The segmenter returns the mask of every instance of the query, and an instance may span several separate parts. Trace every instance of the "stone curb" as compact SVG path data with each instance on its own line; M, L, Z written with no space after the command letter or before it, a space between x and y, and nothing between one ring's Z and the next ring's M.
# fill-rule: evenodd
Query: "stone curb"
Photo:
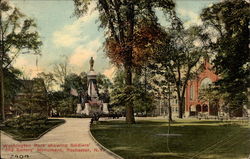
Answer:
M16 141L20 142L24 141L28 141L37 140L39 139L44 135L53 129L59 126L61 126L61 125L66 123L65 119L64 122L61 123L50 128L37 137L35 138L27 138L24 140L19 140L15 139L12 135L1 130L1 134L2 133Z
M104 150L112 156L117 159L124 159L122 157L116 154L110 150L108 149L96 140L92 134L90 130L91 123L90 125L89 123L89 131L88 129L89 134L93 140L100 148Z

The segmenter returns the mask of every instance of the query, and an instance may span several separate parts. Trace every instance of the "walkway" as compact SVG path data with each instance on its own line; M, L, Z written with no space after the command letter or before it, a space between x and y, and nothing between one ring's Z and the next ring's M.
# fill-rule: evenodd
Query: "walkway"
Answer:
M23 141L21 142L14 140L1 132L1 146L7 145L26 146L22 148L20 147L14 149L14 152L10 152L1 150L1 157L5 159L13 159L20 158L27 159L25 158L34 159L115 159L106 152L101 150L95 142L94 142L89 134L89 123L90 119L77 119L72 118L66 119L66 123L54 129L43 136L39 140L27 141ZM20 152L17 151L19 148Z

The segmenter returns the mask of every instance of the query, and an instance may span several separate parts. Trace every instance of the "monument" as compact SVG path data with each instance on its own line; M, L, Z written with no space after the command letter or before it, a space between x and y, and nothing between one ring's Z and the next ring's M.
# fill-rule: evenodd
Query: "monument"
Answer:
M79 104L77 106L77 113L89 115L93 115L94 113L103 114L107 114L109 113L107 100L103 99L100 99L99 93L97 85L97 79L96 81L97 75L97 74L94 70L94 60L92 56L89 62L90 66L90 69L88 73L87 74L87 81L88 89L83 96L82 104ZM84 106L84 109L82 111L82 105Z

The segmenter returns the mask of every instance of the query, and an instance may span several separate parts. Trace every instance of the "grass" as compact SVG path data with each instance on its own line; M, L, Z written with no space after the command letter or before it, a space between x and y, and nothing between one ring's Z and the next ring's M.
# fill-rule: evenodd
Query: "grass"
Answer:
M170 133L175 134L182 134L182 136L173 136L169 137L156 135L159 134L166 134L168 131L168 123L163 120L137 120L137 124L131 125L125 124L124 121L112 120L114 121L101 121L91 127L91 132L96 139L107 148L126 159L192 159L238 159L247 158L250 154L250 129L248 121L228 121L224 122L207 120L203 121L197 120L179 120L173 123L170 130ZM166 146L169 145L169 148Z
M48 119L47 122L46 126L42 128L31 130L30 128L29 130L25 129L17 129L9 127L3 126L0 127L1 129L1 130L10 135L16 140L21 141L34 140L41 136L42 135L47 131L57 125L61 124L65 122L65 120L61 119Z

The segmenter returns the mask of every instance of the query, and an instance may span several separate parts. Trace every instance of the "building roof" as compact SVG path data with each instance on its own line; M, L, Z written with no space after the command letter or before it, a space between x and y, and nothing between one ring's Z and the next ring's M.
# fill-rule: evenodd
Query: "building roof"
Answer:
M36 79L28 80L20 80L21 84L21 86L20 90L18 94L19 95L31 92L36 93L47 93L46 86L45 88L44 80L40 78L34 78Z

